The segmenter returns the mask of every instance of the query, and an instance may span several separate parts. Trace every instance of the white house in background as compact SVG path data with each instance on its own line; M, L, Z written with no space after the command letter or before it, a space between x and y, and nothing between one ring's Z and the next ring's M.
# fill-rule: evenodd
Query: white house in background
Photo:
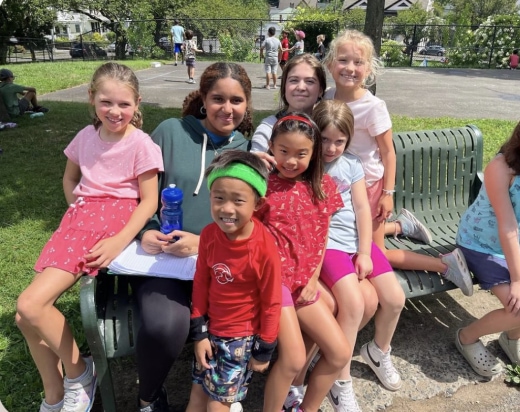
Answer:
M103 34L109 31L99 23L99 21L94 20L87 16L80 13L59 11L57 14L57 20L50 35L71 40L75 40L81 34L93 31ZM98 16L102 20L109 21L102 16Z
M406 10L411 7L414 3L418 3L422 8L426 10L429 4L429 0L385 0L384 11L384 15L396 15L398 11ZM366 9L367 4L368 0L344 0L342 9L346 11L358 8Z

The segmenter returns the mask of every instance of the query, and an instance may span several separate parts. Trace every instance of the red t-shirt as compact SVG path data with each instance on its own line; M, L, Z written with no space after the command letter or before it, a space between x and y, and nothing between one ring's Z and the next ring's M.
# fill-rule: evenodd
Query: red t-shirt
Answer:
M326 198L322 201L313 201L314 197L309 183L289 181L281 178L276 174L271 174L268 182L267 203L257 214L259 218L266 226L276 240L276 244L281 257L282 269L282 283L293 292L300 287L306 285L315 272L322 259L328 232L330 216L344 206L342 199L332 178L328 175L324 175L322 185Z
M519 62L520 58L520 56L516 54L511 54L509 59L510 63L510 67L514 68L518 67Z
M289 42L288 38L282 38L281 43L282 49L289 49ZM282 51L281 61L287 61L289 58L289 53L288 51L284 51L283 53Z
M268 343L274 342L278 333L281 308L281 273L280 260L274 240L263 225L253 217L254 229L249 239L230 241L215 222L207 226L200 233L200 245L193 285L191 318L207 315L209 319L208 329L211 334L221 337L242 337L256 335Z

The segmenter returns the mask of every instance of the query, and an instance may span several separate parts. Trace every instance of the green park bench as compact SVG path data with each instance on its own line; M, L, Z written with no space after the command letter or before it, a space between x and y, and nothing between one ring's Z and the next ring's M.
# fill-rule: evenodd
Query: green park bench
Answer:
M460 216L473 200L481 185L483 156L483 143L481 131L473 125L458 128L394 133L393 138L397 156L397 167L395 209L405 208L413 212L432 231L433 241L429 246L407 238L402 243L390 237L386 240L387 248L406 249L433 256L451 251L454 247L455 237ZM84 276L81 281L81 312L86 338L96 366L103 407L106 412L116 412L116 404L110 360L135 354L136 337L140 322L139 310L133 297L127 276L118 276L101 273L95 278ZM437 272L395 270L407 298L413 298L446 291L456 288L451 282L442 280Z

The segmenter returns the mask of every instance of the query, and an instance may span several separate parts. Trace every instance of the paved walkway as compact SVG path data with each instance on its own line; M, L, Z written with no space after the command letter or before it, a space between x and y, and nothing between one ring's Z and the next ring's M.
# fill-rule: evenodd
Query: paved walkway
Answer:
M385 100L391 114L415 117L441 117L445 116L470 119L488 118L493 119L519 120L520 91L517 85L520 78L520 71L467 69L389 68L378 78L377 95ZM139 79L144 103L158 105L162 107L181 107L185 96L190 92L197 89L198 83L188 85L185 65L176 66L169 63L157 68L152 68L137 72ZM243 63L253 83L253 107L258 110L275 110L279 103L279 90L267 90L262 87L265 82L263 67L260 63ZM43 95L41 100L86 101L86 85ZM206 62L197 62L196 79L210 63ZM333 80L329 77L328 84L333 86Z

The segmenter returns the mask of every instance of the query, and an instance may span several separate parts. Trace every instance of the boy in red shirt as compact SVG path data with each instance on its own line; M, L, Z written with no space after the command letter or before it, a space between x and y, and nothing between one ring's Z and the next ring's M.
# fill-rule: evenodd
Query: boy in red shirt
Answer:
M509 58L509 65L511 70L516 70L518 66L520 58L520 57L518 54L518 50L515 49Z
M200 236L199 252L193 286L191 325L191 336L195 341L195 359L193 367L193 383L187 411L214 410L229 410L231 404L245 399L253 371L266 372L276 344L281 310L281 263L274 239L261 222L253 217L253 213L264 205L268 172L261 159L252 153L230 150L215 158L206 171L206 175L210 192L211 214L214 222L203 229Z
M282 70L286 64L289 58L289 54L288 50L290 47L288 36L289 32L287 30L283 30L282 33L282 38L281 42L282 50L280 53L280 63L279 63Z

